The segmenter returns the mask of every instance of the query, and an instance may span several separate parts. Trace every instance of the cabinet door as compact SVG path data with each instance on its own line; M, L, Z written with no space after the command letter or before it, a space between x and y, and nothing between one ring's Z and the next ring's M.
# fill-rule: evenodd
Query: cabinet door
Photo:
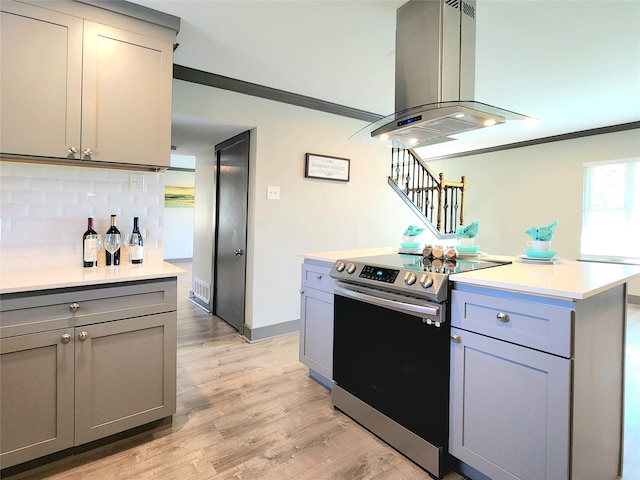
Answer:
M82 20L46 9L15 2L3 1L2 6L0 33L0 82L1 88L0 125L0 146L2 153L65 158L70 147L80 148L82 51Z
M333 309L334 301L333 294L310 288L304 288L301 300L300 361L330 381L333 379L333 323L334 313Z
M73 329L66 329L0 339L0 444L0 467L5 468L73 446L73 431L74 345L72 339Z
M170 160L172 66L172 45L167 42L85 20L84 35L82 128L82 158L86 158L85 151L91 149L90 159L112 162L169 166Z
M494 480L535 479L559 480L568 478L570 385L570 360L476 334L452 327L452 335L458 335L461 343L452 343L451 357L450 438L450 453L461 460Z
M76 391L75 444L79 445L169 416L176 412L176 320L175 313L166 313L75 328Z

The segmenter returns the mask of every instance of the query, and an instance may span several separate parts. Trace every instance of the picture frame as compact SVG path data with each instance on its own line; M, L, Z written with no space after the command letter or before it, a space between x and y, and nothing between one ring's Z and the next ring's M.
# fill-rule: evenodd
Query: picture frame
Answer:
M165 201L165 207L186 207L193 208L195 205L195 187L167 186L165 186L165 193L164 197Z
M313 178L326 180L348 182L350 179L350 159L310 153L305 153L305 178Z

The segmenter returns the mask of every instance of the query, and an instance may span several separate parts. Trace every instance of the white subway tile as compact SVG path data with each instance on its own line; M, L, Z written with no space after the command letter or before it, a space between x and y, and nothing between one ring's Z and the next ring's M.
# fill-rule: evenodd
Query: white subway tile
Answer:
M78 178L81 179L94 181L105 180L109 179L109 174L107 169L103 169L90 167L78 167Z
M63 182L61 179L49 178L33 178L29 180L29 189L33 191L59 191L63 190Z
M3 222L2 240L2 244L10 245L21 244L25 244L28 240L27 230L6 229L4 224L8 222Z
M110 206L116 207L129 206L134 204L134 198L131 193L125 192L127 193L107 193L107 201Z
M62 215L62 206L54 204L48 203L43 205L33 205L29 206L29 216L42 218L61 217Z
M67 179L62 181L64 190L70 192L76 192L84 194L91 193L101 190L95 188L95 182L87 180L81 179Z
M45 168L43 164L31 163L15 163L12 168L12 176L19 177L26 177L31 178L42 177L46 177L46 172Z
M16 177L11 176L7 177L3 177L0 182L0 188L2 191L29 190L29 179L22 177Z
M77 204L81 206L87 206L95 208L102 207L107 205L107 194L94 192L95 193L79 194L77 198Z
M120 182L108 181L96 181L94 183L95 187L95 191L110 193L115 193L128 192L128 184L126 189L123 187L126 185Z
M28 216L29 210L29 205L25 204L2 204L0 207L0 213L4 218L19 217Z
M64 205L74 205L78 204L79 196L77 192L69 192L63 191L61 192L45 192L45 198L47 203L50 203Z
M79 178L78 168L77 167L61 165L45 165L45 171L47 178L54 178L63 180L70 179L75 179Z
M10 199L10 203L17 204L44 204L46 200L45 192L31 191L12 191Z

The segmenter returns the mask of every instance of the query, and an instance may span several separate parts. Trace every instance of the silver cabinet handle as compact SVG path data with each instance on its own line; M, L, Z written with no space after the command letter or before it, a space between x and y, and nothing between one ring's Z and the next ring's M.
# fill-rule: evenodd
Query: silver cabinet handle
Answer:
M83 151L83 155L86 156L91 157L93 153L91 149L88 148Z
M321 274L317 274L316 277L318 280L322 279L322 275Z
M234 250L234 255L237 256L242 256L244 253L245 252L241 249L238 249Z
M71 341L71 337L72 338L70 334L63 334L61 337L61 343L66 344L67 344Z
M68 153L73 155L77 153L77 149L73 146L72 146L68 149Z
M510 318L508 314L500 312L500 313L497 314L497 319L504 323L506 323L510 321Z
M452 335L451 334L451 339L453 343L461 343L462 341L461 336L456 334Z
M304 294L304 290L302 288L299 292L300 294Z
M74 313L78 311L80 307L79 304L74 302L69 307L71 312L75 312Z
M89 335L86 331L82 331L78 336L78 339L82 342L86 341L88 339Z

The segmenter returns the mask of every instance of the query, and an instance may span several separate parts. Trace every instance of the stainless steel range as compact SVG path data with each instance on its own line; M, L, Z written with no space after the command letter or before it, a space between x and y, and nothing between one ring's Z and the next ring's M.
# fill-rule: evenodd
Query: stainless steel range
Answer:
M358 422L426 470L433 478L440 478L452 468L453 460L448 453L449 415L449 373L450 329L448 301L449 293L449 275L479 269L498 266L502 264L476 259L449 261L429 259L416 255L392 254L386 255L337 260L330 274L336 280L334 290L334 348L333 371L335 384L332 391L332 405Z

